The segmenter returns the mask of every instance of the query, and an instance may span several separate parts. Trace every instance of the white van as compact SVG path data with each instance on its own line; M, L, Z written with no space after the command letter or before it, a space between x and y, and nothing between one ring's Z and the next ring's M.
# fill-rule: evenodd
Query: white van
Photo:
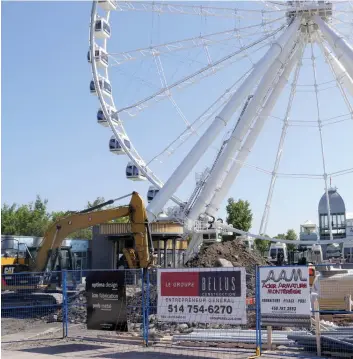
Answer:
M272 262L277 262L278 256L279 254L283 254L283 261L284 263L288 263L288 253L286 244L284 243L276 242L278 243L272 243L270 246L269 252L268 255L268 260Z

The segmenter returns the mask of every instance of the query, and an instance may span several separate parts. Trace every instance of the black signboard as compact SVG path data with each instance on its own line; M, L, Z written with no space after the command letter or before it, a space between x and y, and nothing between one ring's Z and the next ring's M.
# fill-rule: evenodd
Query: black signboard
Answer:
M241 297L241 271L221 271L217 272L203 271L201 270L199 273L199 296L220 297Z
M87 275L86 280L87 306L87 329L96 330L123 331L127 331L126 289L125 284L125 275L124 271L98 271L96 272L91 272Z

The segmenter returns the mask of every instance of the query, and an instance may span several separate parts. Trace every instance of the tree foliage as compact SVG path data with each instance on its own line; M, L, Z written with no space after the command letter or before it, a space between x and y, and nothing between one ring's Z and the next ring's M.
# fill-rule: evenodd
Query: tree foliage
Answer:
M234 228L236 228L247 232L251 228L253 216L250 207L250 202L239 199L237 202L232 197L228 199L228 203L226 207L227 214L227 218L226 220L228 224L232 224Z
M263 240L258 238L256 238L254 242L255 244L255 248L262 254L260 255L265 255L268 250L269 250L270 244L271 242L267 240ZM270 237L267 235L262 235L262 236L266 237Z
M15 203L10 206L6 204L3 204L1 214L1 228L2 234L32 236L42 236L50 220L50 215L47 211L47 200L43 200L37 195L35 202L19 206Z
M48 201L47 199L43 199L37 195L35 202L31 202L27 204L18 205L15 203L11 205L5 204L2 205L1 216L1 233L5 235L32 236L42 237L47 229L58 220L71 214L71 211L55 211L49 212L47 207ZM92 239L92 228L85 228L69 235L68 238ZM92 207L105 202L104 197L99 197L92 202L88 201L85 209ZM124 217L122 218L118 218L112 221L118 223L125 223L129 221L129 217ZM112 208L115 206L112 205L101 208L104 209Z
M277 234L274 238L290 240L297 240L297 235L294 229L288 229L286 233L284 234ZM296 245L294 244L287 244L287 249L290 251L294 250L296 247Z

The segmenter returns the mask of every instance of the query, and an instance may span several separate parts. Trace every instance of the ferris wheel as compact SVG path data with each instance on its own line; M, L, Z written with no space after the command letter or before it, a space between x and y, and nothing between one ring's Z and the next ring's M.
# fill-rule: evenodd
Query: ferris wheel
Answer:
M346 186L353 173L353 130L353 1L317 1L201 2L193 3L99 0L92 3L88 58L92 71L90 90L99 100L97 122L111 130L108 150L118 156L117 161L126 161L126 179L151 183L147 193L149 218L155 220L171 201L175 204L167 210L167 215L193 228L197 222L208 223L219 217L222 204L231 190L238 197L250 197L258 219L257 237L267 233L271 210L276 200L279 208L293 209L309 205L311 193L324 190L328 200L331 179ZM329 233L333 239L329 199L327 205ZM295 190L297 182L301 192L307 182L303 197ZM294 202L301 198L301 205Z

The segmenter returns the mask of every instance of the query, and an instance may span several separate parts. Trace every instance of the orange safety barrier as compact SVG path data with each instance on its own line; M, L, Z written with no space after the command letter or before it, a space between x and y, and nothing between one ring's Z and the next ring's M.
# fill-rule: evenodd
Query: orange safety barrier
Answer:
M246 304L248 305L255 304L255 297L249 297L251 298L246 298Z

